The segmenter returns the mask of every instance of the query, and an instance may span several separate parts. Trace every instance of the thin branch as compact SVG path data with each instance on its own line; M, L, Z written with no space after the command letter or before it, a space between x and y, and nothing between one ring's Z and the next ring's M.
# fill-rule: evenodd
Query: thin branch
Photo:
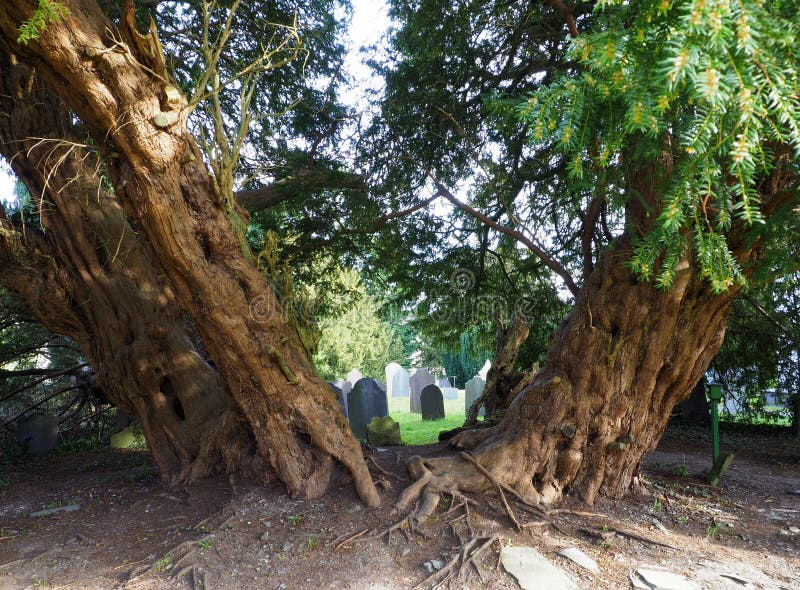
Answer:
M581 240L583 259L583 269L584 277L588 277L593 269L593 262L592 241L594 236L596 225L605 201L604 195L595 195L592 199L589 207L583 221Z
M571 293L577 298L580 290L567 270L544 250L521 232L506 227L492 220L487 216L465 203L459 200L441 183L437 179L432 179L443 196L454 205L466 213L478 219L499 232L514 238L526 246L541 259L543 263L560 276Z
M25 391L52 378L72 373L84 367L88 366L88 363L82 363L63 370L55 372L22 387L0 398L0 403L4 402Z
M560 12L564 18L568 27L570 34L573 38L578 36L579 32L577 28L575 20L570 9L560 0L548 0L551 6Z
M296 197L300 192L313 188L347 189L366 190L367 186L364 177L358 174L336 171L320 168L303 167L292 175L281 179L263 188L237 191L234 195L238 203L243 207L251 211L263 210Z

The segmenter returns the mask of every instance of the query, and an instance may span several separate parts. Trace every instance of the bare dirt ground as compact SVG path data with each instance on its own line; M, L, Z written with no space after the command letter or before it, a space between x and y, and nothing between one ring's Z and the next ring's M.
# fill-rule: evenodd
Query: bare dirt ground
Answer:
M444 500L437 515L423 527L421 536L401 530L378 537L399 518L390 511L397 494L408 482L403 461L412 454L434 455L446 452L445 446L404 447L370 452L385 474L375 468L375 478L385 483L383 507L366 510L357 500L351 486L344 484L320 502L288 499L279 487L267 489L250 482L223 478L204 481L185 490L170 490L161 484L146 451L105 451L28 460L8 475L12 483L0 491L0 590L25 588L158 590L178 588L235 589L412 589L430 576L423 563L434 559L446 564L455 558L453 571L443 570L419 588L431 588L450 572L442 588L520 588L498 563L501 543L535 547L576 581L578 587L596 590L631 588L630 571L646 565L679 573L694 581L695 588L800 590L800 492L800 466L800 441L751 430L723 433L723 450L737 453L731 468L717 489L706 485L702 473L710 464L710 445L704 429L672 428L646 463L647 493L612 502L604 500L590 507L569 504L541 518L510 498L511 507L525 528L516 532L495 495L475 496L468 520L462 506L450 508ZM598 561L601 573L594 574L557 555L565 547L578 547ZM473 536L492 540L474 560L461 569L460 550ZM35 517L30 513L55 507L62 510Z

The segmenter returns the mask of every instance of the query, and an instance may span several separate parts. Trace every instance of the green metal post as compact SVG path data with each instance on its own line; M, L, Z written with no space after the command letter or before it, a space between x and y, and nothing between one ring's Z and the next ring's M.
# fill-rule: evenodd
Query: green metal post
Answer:
M712 430L713 458L713 464L716 465L720 455L719 424L719 420L718 405L722 398L721 385L719 384L709 384L709 400L711 408Z

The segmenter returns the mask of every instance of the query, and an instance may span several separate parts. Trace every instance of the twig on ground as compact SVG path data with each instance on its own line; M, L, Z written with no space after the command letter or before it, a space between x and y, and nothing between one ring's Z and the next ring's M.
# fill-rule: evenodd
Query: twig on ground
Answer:
M331 544L334 550L338 550L339 549L348 543L357 539L374 529L366 528L353 534L348 535L343 539L341 538L345 535L341 535L332 541Z

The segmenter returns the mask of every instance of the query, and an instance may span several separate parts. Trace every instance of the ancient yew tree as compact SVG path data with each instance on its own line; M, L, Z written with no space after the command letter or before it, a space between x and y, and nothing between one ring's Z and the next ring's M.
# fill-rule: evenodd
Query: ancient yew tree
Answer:
M500 424L491 428L462 432L453 439L454 446L468 449L499 483L510 486L532 503L557 501L566 490L591 503L600 493L618 498L636 484L641 457L655 447L674 405L688 396L720 346L732 302L748 284L797 268L781 260L778 235L792 235L797 226L799 130L796 3L655 1L560 4L540 2L465 2L455 7L431 0L413 4L393 2L394 16L402 23L381 71L388 79L383 111L373 127L370 148L389 157L374 166L386 190L407 205L428 195L447 198L461 217L460 235L481 244L480 260L497 258L507 278L521 275L533 260L548 267L575 299L572 311L553 335L543 369L512 401ZM487 489L489 480L461 457L411 461L416 482L399 499L403 508L425 493L421 516L434 507L440 491ZM415 264L442 257L442 249L431 248ZM520 244L508 255L509 238Z
M394 210L417 212L436 198L444 198L458 211L451 226L468 243L480 243L478 258L496 261L506 277L527 271L551 282L554 276L574 298L574 309L553 335L544 368L512 401L502 421L492 428L463 432L452 441L474 455L497 482L512 487L529 502L556 502L568 489L590 503L600 494L619 496L635 485L641 457L655 446L673 406L689 395L722 342L730 305L751 280L781 272L773 250L775 233L797 227L798 15L792 2L578 2L572 11L558 2L395 2L394 14L402 26L394 41L397 61L384 67L388 79L382 114L363 142L365 159L373 158L373 180ZM186 120L195 101L186 101L153 34L142 34L133 18L133 2L124 2L120 22L112 22L93 0L67 0L45 4L61 7L17 45L40 5L32 0L0 2L0 34L8 55L17 56L63 103L90 138L112 190L97 192L97 204L77 203L73 180L100 188L99 181L77 163L48 188L47 152L39 155L30 134L49 136L44 129L3 130L7 137L28 143L29 165L17 170L54 210L42 212L48 249L42 249L81 279L64 282L49 275L47 261L24 257L36 246L14 249L19 227L6 215L2 227L10 267L42 282L41 291L64 307L50 319L52 327L73 334L87 333L82 346L92 362L132 364L130 346L142 341L141 362L147 364L163 354L190 357L209 376L208 390L187 380L197 395L175 405L175 383L156 378L177 369L172 359L150 375L146 400L133 409L154 431L170 437L198 408L220 424L207 449L191 438L174 444L158 464L179 473L218 455L235 464L238 457L267 475L274 473L293 495L318 496L328 488L335 460L348 468L362 499L371 506L379 501L357 444L329 389L315 373L300 336L255 264L244 238L246 215L234 198L228 150L217 161L199 149ZM423 492L425 499L418 514L424 515L437 505L437 493L450 490L484 490L489 484L485 474L461 457L411 461L410 471L419 480L402 495L398 506L406 508ZM387 249L397 262L418 263L414 255L436 259L446 224L424 224ZM103 244L114 243L114 227L134 255L133 282ZM153 319L143 325L165 324L176 348L166 347L166 335L124 329L144 305ZM79 298L108 298L101 317L83 320ZM178 318L189 313L211 363L205 363ZM226 438L239 451L225 456ZM121 386L137 387L138 372ZM79 242L85 232L100 241ZM75 318L62 326L54 318Z
M124 3L121 22L114 25L94 1L61 2L58 17L48 19L17 52L78 117L100 151L109 178L127 216L141 234L150 259L168 279L178 305L191 316L206 349L238 410L244 417L259 454L292 494L314 497L326 492L336 459L349 469L361 498L371 506L380 501L364 463L361 452L328 386L315 374L306 350L245 245L241 209L236 205L231 189L210 176L202 156L186 127L187 101L169 77L161 47L154 35L144 35L136 29L132 3ZM0 33L9 47L16 42L21 30L40 7L34 2L5 2L0 5Z

